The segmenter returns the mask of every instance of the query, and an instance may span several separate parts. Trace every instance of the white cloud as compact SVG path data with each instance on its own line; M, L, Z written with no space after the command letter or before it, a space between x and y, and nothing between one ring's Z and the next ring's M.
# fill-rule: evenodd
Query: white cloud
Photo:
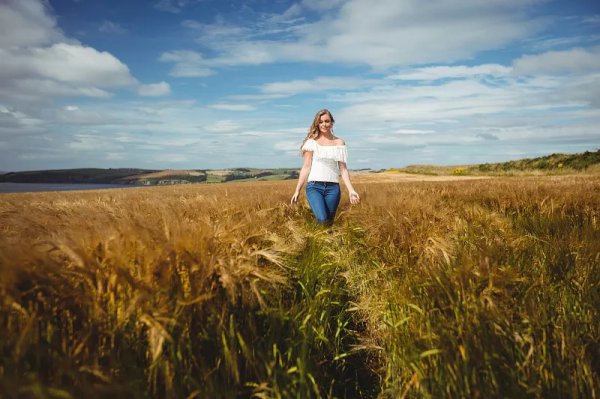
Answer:
M380 82L372 79L364 79L349 77L337 77L320 77L310 80L296 80L281 82L275 82L264 84L261 88L261 92L268 94L277 94L289 96L312 92L318 92L334 90L355 90L361 87L369 86L370 87L380 84Z
M96 98L110 98L112 94L96 87L79 84L72 84L64 82L57 82L53 80L36 78L23 78L10 82L6 83L6 90L12 94L12 99L27 98L28 102L32 102L41 101L47 98L77 96Z
M563 51L552 51L535 55L525 55L514 61L514 72L517 74L530 75L555 74L561 74L578 73L594 71L600 71L600 47L596 47L591 49L576 48Z
M591 112L589 107L600 107L600 102L593 99L600 96L600 74L596 73L565 77L553 76L537 77L505 76L499 85L496 81L489 82L470 72L480 70L491 70L485 65L471 67L457 67L439 68L432 71L415 71L419 78L434 78L452 76L465 76L459 79L428 85L411 86L401 85L380 86L368 91L352 91L332 97L339 105L335 116L341 132L359 126L366 136L381 131L396 132L398 137L421 136L428 142L431 134L418 134L419 131L433 131L437 133L456 130L459 136L469 135L469 131L484 128L470 135L485 140L506 139L505 134L488 130L491 126L516 128L523 127L514 138L533 138L541 133L539 129L551 129L552 124L562 124L587 119L591 121L595 118L596 122L589 122L588 132L592 133L600 116L598 112ZM498 72L503 74L507 71L502 69ZM363 121L377 121L367 123Z
M499 140L499 139L496 135L489 133L479 133L475 136L484 140L489 140L494 141Z
M108 118L109 115L101 110L96 110L88 108L81 108L77 106L69 106L62 109L57 109L52 116L53 121L65 124L70 126L79 125L99 126L105 124L115 123L113 118Z
M221 110L230 111L252 111L256 109L256 107L248 104L240 104L220 103L216 103L211 105L210 104L210 108Z
M404 71L388 77L392 79L403 80L427 80L429 81L441 79L456 78L462 78L491 75L492 76L508 76L511 72L513 68L497 64L482 64L484 65L468 66L461 65L457 66L439 66L416 68Z
M0 48L11 48L27 46L35 46L46 45L57 41L64 40L64 36L57 26L55 18L51 15L48 3L35 0L3 0L0 4Z
M127 32L127 30L122 27L118 24L110 21L105 20L99 27L99 31L104 33L111 34L123 34Z
M275 23L292 23L297 22L304 19L301 16L303 8L299 3L294 3L282 14L277 14L270 17L268 21ZM299 19L295 19L298 17Z
M300 139L295 141L291 140L282 141L276 142L273 146L273 148L284 153L289 157L295 157L299 160L296 162L300 163L301 155L300 149L301 147L302 139Z
M586 24L596 25L600 25L600 14L596 14L594 15L590 15L583 17L582 22Z
M105 159L109 161L118 161L125 160L129 158L129 154L124 152L109 152L105 154Z
M400 129L395 132L396 133L402 135L420 135L434 133L436 132L432 130L408 129Z
M180 13L186 6L197 1L187 0L159 0L154 6L155 9L176 14Z
M597 42L600 38L598 35L594 37L590 36L553 37L538 39L540 38L533 39L531 47L537 51L547 51L552 48L561 47L570 47L582 44L588 42Z
M13 108L40 114L42 110L41 105L48 107L58 97L77 97L108 98L112 95L107 89L136 86L136 80L130 73L128 67L110 53L97 50L65 37L58 25L48 2L39 0L7 0L0 2L0 77L0 90L3 100Z
M230 120L222 120L205 127L206 131L217 133L231 133L237 131L242 127L238 123Z
M380 0L376 2L361 0L351 0L344 2L326 2L305 1L302 6L329 10L314 22L305 22L300 18L293 27L288 27L285 34L277 40L255 39L261 35L270 34L274 28L271 24L241 26L229 25L220 20L213 24L204 24L188 21L183 25L198 32L198 42L217 53L216 57L198 60L196 67L211 68L221 66L259 64L280 61L305 61L323 63L343 63L353 65L369 65L375 68L384 68L462 59L470 57L480 51L494 49L524 37L542 27L542 22L524 16L523 10L535 1L511 2L468 0L459 4L451 0L443 0L425 4L416 0L399 1L395 0Z
M171 153L159 153L153 161L162 163L173 164L180 164L186 162L191 162L191 156L186 154L182 154L181 152L173 152Z
M0 126L5 127L30 127L41 126L43 123L43 121L37 118L31 116L19 111L0 105Z
M195 31L200 36L202 41L219 41L234 37L247 36L252 33L250 29L245 27L233 25L229 25L223 22L223 20L219 18L214 24L206 24L191 20L185 20L180 24L184 27Z
M301 5L309 9L320 11L324 11L332 9L344 3L344 0L302 0Z
M49 47L8 50L0 50L0 56L4 60L0 67L0 79L10 78L35 77L45 78L60 82L71 83L81 83L103 87L119 87L135 84L135 79L130 75L128 67L108 52L99 52L93 48L63 43L58 43Z
M175 77L205 77L213 74L215 72L205 66L205 61L203 58L201 53L193 51L181 50L176 51L166 52L160 56L159 60L163 62L171 62L176 63L169 74Z
M88 151L93 152L100 151L104 152L108 151L123 150L123 146L110 140L106 140L105 138L100 135L92 134L76 134L71 141L67 143L67 147L74 150L81 151Z
M170 94L171 90L170 85L166 82L162 81L162 82L154 84L144 84L139 87L138 90L139 95L144 96L162 96Z
M395 0L387 0L375 2L357 0L346 2L340 11L339 18L330 24L323 20L306 36L305 41L318 37L328 37L323 47L328 56L341 61L360 63L363 59L369 64L376 67L436 62L469 57L479 51L498 47L524 36L535 28L535 24L524 19L519 11L524 7L516 2L502 6L498 1L483 2L479 1L463 1L459 3L450 0L425 3L415 0L399 2ZM485 34L473 34L473 32L485 32Z

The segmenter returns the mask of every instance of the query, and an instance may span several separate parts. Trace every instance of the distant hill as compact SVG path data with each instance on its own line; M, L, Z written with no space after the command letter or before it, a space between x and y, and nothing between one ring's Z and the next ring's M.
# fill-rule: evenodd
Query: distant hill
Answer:
M514 170L522 171L533 170L548 170L571 169L579 171L586 169L591 166L596 164L600 164L600 150L593 152L587 151L583 153L573 154L553 154L546 156L535 158L530 158L500 163L487 163L476 166L478 170L484 172L488 172Z
M114 183L121 179L137 175L155 172L157 170L150 170L130 168L105 169L97 168L81 168L79 169L66 169L12 172L0 175L0 182L29 183L88 183L109 184Z
M214 183L234 181L281 180L298 179L298 170L287 168L261 169L255 168L239 168L216 170L156 170L129 168L80 168L78 169L64 169L0 173L0 182L29 183L88 183L111 184L163 185L197 183ZM387 170L408 173L430 175L501 175L537 173L555 174L566 173L573 173L592 170L600 172L600 150L593 152L587 152L577 154L556 154L535 158L530 158L498 163L488 163L473 165L444 166L428 165L411 165L403 168Z
M408 173L439 175L447 174L462 175L501 174L524 173L569 173L587 171L592 169L600 171L600 149L593 152L587 151L583 153L571 154L555 154L534 158L527 158L523 159L497 163L487 163L472 165L439 166L431 165L410 165L406 167L392 170Z
M203 170L156 170L138 174L132 175L120 178L112 182L114 183L121 184L161 185L182 184L205 182L207 179L207 173Z
M274 169L239 168L220 170L154 170L127 168L109 169L93 168L45 170L35 171L13 172L0 174L0 182L27 183L72 183L117 184L160 185L182 184L208 182L212 183L239 180L280 180L298 178L297 170L284 168Z

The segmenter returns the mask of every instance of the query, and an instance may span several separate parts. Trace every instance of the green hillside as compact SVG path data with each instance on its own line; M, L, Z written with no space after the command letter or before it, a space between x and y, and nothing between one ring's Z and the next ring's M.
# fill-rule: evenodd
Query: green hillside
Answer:
M571 154L553 154L541 157L533 158L529 158L497 163L487 163L472 165L459 165L447 166L425 165L410 165L406 167L392 170L407 173L434 175L476 175L487 174L496 175L525 174L532 173L561 174L583 172L594 170L600 165L600 149L592 152L588 151L583 153Z
M155 172L159 170L153 170L130 168L105 169L99 168L80 168L78 169L68 169L46 170L33 171L11 172L0 175L0 182L27 183L85 183L108 184L114 183L118 180L127 177Z
M587 151L583 153L573 154L552 154L547 156L535 158L530 158L500 163L487 163L476 166L479 171L486 172L516 170L522 171L533 170L553 170L570 168L579 171L584 170L593 165L600 163L600 150L593 152Z
M66 183L118 184L159 185L198 183L202 182L215 183L249 180L281 180L297 178L299 173L296 169L284 168L265 169L251 168L238 168L219 170L193 170L189 171L179 170L156 170L125 168L116 169L86 168L74 169L46 170L34 171L12 172L0 174L0 182L25 183Z

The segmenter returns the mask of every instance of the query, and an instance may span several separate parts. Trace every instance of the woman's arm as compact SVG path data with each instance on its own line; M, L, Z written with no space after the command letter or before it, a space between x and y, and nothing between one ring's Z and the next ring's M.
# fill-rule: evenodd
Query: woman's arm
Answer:
M297 185L293 197L292 195L291 204L295 204L297 201L300 194L300 191L307 179L311 168L313 152L311 151L303 151L303 165L300 171Z
M345 162L338 162L341 176L348 191L349 196L351 204L356 204L360 202L360 198L358 194L354 189L351 183L349 173Z

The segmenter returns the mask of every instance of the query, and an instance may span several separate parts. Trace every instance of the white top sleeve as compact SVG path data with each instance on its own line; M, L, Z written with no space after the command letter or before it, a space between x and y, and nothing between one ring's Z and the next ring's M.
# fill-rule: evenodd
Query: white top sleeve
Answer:
M309 151L314 152L315 150L316 145L316 141L312 139L308 139L304 144L302 147L302 151Z
M347 161L348 156L347 152L347 148L344 144L343 146L334 146L335 150L333 156L334 159L339 162L343 162L346 163Z

